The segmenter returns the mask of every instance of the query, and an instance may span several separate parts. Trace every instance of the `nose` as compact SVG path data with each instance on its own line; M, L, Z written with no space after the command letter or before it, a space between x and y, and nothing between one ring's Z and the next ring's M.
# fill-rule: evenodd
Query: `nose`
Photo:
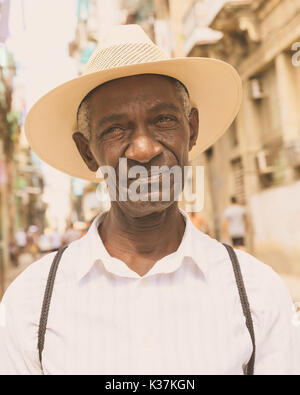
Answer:
M159 155L159 154L163 152L163 146L158 142L145 132L140 132L140 131L134 135L130 145L125 152L125 156L129 159L142 163L146 163L151 161L155 157Z

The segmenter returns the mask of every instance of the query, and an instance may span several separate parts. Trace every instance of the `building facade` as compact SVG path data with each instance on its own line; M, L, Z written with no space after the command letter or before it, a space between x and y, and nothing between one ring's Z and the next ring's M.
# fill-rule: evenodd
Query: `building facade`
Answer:
M224 60L235 66L242 78L244 91L241 111L232 126L216 144L205 152L201 160L206 166L210 194L206 208L213 223L216 237L221 238L222 213L229 202L230 196L235 195L241 203L246 205L251 225L248 234L247 246L251 252L278 271L289 274L300 274L300 97L300 0L254 0L252 1L229 1L219 7L209 23L209 28L222 33L222 39L210 43L200 44L196 41L190 47L188 56L206 56ZM195 14L197 2L193 2L186 13ZM187 23L187 17L182 24Z

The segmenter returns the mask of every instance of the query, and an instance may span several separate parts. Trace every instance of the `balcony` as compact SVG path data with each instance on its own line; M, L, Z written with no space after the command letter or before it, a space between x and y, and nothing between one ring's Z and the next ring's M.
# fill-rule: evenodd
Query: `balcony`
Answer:
M184 17L183 25L183 29L185 38L184 51L186 56L190 55L194 48L199 45L212 44L217 42L223 37L223 33L212 29L209 27L211 23L220 10L226 2L226 0L219 0L213 3L207 0L198 1L194 1Z

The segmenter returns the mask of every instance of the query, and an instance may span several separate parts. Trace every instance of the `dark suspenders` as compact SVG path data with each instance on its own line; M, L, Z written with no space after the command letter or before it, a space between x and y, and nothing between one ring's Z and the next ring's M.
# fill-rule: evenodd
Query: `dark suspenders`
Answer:
M248 300L245 288L239 263L236 255L232 247L226 244L223 244L227 250L230 257L240 298L243 311L246 321L246 325L251 337L253 347L253 351L245 372L246 375L253 375L254 371L255 351L255 338L253 324ZM51 266L49 273L46 287L43 302L40 319L38 334L38 347L40 364L42 364L42 354L44 346L46 330L51 299L57 270L61 257L67 246L65 246L57 251Z
M61 257L63 253L68 246L65 246L57 251L51 266L48 277L45 291L39 325L38 336L38 344L39 358L41 364L42 362L42 352L44 347L45 337L46 330L51 299L57 270Z
M251 357L247 365L245 375L254 375L255 350L256 346L255 345L255 339L253 323L249 303L248 298L246 292L240 267L238 259L233 248L227 244L223 243L227 250L231 260L237 286L244 315L246 319L246 325L248 329L252 342L253 349Z

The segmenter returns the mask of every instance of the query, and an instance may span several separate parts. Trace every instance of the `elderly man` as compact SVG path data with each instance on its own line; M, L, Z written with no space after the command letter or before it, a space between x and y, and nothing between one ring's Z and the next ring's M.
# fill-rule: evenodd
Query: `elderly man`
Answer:
M228 127L237 113L241 98L241 83L236 71L229 65L213 59L168 59L137 26L114 27L93 54L85 74L58 87L43 97L29 112L25 128L30 144L42 159L66 173L97 182L98 170L113 169L115 176L109 186L110 194L117 188L110 210L95 219L86 235L58 252L49 254L33 264L15 280L6 292L2 306L5 318L1 333L0 370L12 374L262 374L299 373L296 327L292 325L293 312L290 297L280 278L270 268L244 252L234 251L196 229L185 212L178 209L175 177L170 177L170 199L163 199L162 175L153 172L153 166L184 169L189 160L211 145ZM138 182L139 199L124 197L134 182ZM141 177L130 177L129 173L136 166L142 166L146 173ZM158 189L143 188L154 184Z

